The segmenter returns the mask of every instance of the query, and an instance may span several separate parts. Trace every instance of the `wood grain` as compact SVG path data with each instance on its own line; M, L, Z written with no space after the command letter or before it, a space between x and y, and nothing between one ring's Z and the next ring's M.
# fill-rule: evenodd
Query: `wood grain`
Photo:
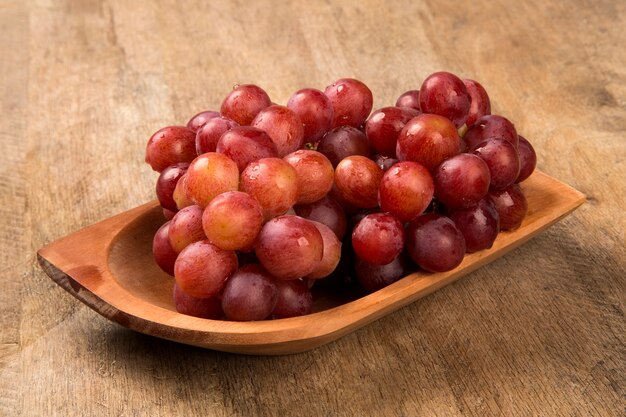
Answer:
M607 0L584 2L477 0L468 4L447 0L435 2L383 1L240 2L81 0L33 1L0 0L0 71L0 220L0 415L168 416L173 415L267 415L624 416L626 253L626 165L626 50L626 3ZM494 112L506 115L537 148L541 170L583 192L589 199L577 212L523 246L469 276L334 343L306 353L284 357L252 357L232 355L184 346L128 331L100 317L50 281L36 263L36 249L71 232L153 199L154 174L142 161L145 141L159 126L182 123L198 110L216 108L233 83L254 82L263 86L275 102L284 103L294 90L307 86L322 88L341 76L354 76L366 82L375 94L375 107L391 104L402 91L417 87L430 72L443 68L480 81L490 93Z

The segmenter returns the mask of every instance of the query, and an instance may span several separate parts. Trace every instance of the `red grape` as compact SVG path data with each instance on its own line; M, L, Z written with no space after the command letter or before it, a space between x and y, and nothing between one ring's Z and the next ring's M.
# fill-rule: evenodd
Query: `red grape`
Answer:
M490 185L490 175L488 165L479 157L472 154L459 154L443 162L438 168L433 178L435 187L435 196L440 202L449 207L461 208L473 206L486 196Z
M165 168L160 174L156 184L156 195L162 207L169 210L174 211L178 210L176 203L173 198L174 191L179 180L186 172L189 166L189 163L179 163Z
M278 300L271 315L276 318L285 318L306 315L311 313L313 305L313 298L308 286L308 282L300 280L292 280L288 281L276 280L275 284L278 289Z
M304 143L304 132L302 122L296 113L287 107L278 105L272 105L259 112L253 121L251 125L266 132L276 146L278 156L282 157L302 147Z
M236 163L225 155L219 153L209 152L196 157L190 165L187 172L186 187L188 195L200 206L204 208L216 196L224 192L237 190L239 181L239 171Z
M321 260L313 271L305 277L309 279L318 279L326 277L332 273L336 268L340 260L342 244L334 233L329 227L322 223L312 221L312 222L321 234L323 242L323 254Z
M328 194L333 185L334 177L334 170L332 165L328 159L322 154L316 151L302 149L286 155L283 159L293 167L297 173L298 193L297 204L309 204L319 200Z
M494 138L503 139L512 143L517 150L518 144L518 136L514 125L507 119L498 115L487 115L478 119L468 130L463 137L467 150L472 151L480 144L486 140Z
M371 264L383 265L392 262L402 251L404 244L404 231L402 223L394 216L388 213L375 213L367 215L357 224L352 233L352 242L353 248L357 256L362 259Z
M239 126L237 123L224 117L216 117L207 121L196 133L196 151L198 155L209 152L216 152L217 144L221 136L227 131L235 127Z
M167 220L171 220L176 213L176 211L174 211L167 209L163 208L162 210L164 218Z
M349 156L355 155L370 156L370 147L369 142L365 134L360 130L350 126L341 126L330 131L319 141L316 150L327 157L334 167L338 165L340 161Z
M276 146L269 136L264 131L254 127L246 126L234 127L223 134L217 144L216 151L227 156L235 162L240 172L244 170L249 163L263 158L276 157L277 153Z
M313 203L305 205L295 205L294 210L297 215L306 219L324 224L330 228L337 235L338 239L342 239L345 233L347 225L347 221L345 213L343 209L339 203L331 197L327 196Z
M467 126L471 126L482 116L491 114L491 109L489 96L481 84L476 81L469 79L464 79L463 82L465 85L470 96L471 100L468 116L466 122L465 122Z
M151 136L147 144L145 160L155 171L160 172L169 166L184 162L190 163L196 157L195 142L195 133L186 127L180 126L171 126L160 129Z
M443 272L453 269L462 262L466 249L464 238L452 220L447 217L434 213L428 213L419 216L409 224L406 233L406 244L407 250L412 259L423 269L433 272Z
M420 90L409 90L399 96L395 104L396 107L406 107L421 111L420 106Z
M286 106L299 116L303 127L303 142L316 142L327 132L331 129L333 118L333 107L328 97L322 92L316 89L308 88L297 91L289 100Z
M216 296L222 289L226 281L237 269L237 257L234 251L224 251L204 240L192 243L185 248L179 255L175 264L175 278L176 282L184 292L193 297L200 298L208 298Z
M499 216L492 201L488 198L483 198L476 206L463 209L456 209L446 213L453 221L464 237L466 245L466 252L476 252L483 249L491 248L499 232Z
M393 165L383 176L380 184L379 193L379 203L382 210L393 214L402 222L408 222L424 212L432 200L434 193L434 186L432 177L426 168L416 162L408 161L404 161Z
M357 258L355 265L357 279L363 288L369 293L374 292L389 285L403 277L406 272L406 267L403 255L401 254L388 264L383 265L371 264L359 258Z
M202 218L202 226L207 238L211 243L224 250L250 250L263 224L263 211L257 200L248 194L236 190L218 195L206 206Z
M223 316L222 303L220 298L216 296L208 298L199 298L193 297L183 291L178 284L174 284L173 295L173 299L176 310L179 313L196 317L208 319L219 319Z
M243 85L236 85L230 93L226 96L221 105L221 114L226 117L236 122L242 126L250 125L255 116L262 110L272 104L270 99L266 92L261 88L255 85L249 84Z
M263 227L257 238L255 252L262 265L274 276L280 279L287 280L301 278L313 272L317 267L323 256L323 237L315 225L307 220L297 216L283 215L268 221Z
M373 96L371 90L362 82L358 80L349 78L345 78L336 81L325 89L324 93L329 99L332 105L333 109L334 118L332 126L335 127L347 125L355 127L359 126L366 120L372 109L373 103Z
M514 183L520 172L520 162L518 152L510 142L500 139L489 139L476 147L473 152L486 162L490 172L491 182L491 188L496 189L503 189Z
M398 137L402 129L409 120L421 113L411 108L403 107L384 107L374 112L367 121L365 127L366 134L372 148L381 155L396 158L396 146Z
M272 276L258 264L251 264L243 267L229 278L224 288L222 299L222 308L228 320L241 321L263 320L269 317L277 303L279 294L278 289Z
M187 128L194 132L196 132L210 120L210 119L220 117L220 113L215 111L202 111L191 118L187 123Z
M466 121L470 107L470 96L465 85L462 80L455 75L448 72L435 72L425 79L420 89L420 108L422 112L444 116L453 122L456 128L461 127Z
M382 170L377 166L375 162L366 157L357 155L353 155L345 158L338 164L335 170L335 184L340 195L352 205L359 208L371 208L378 206L378 190L383 174Z
M161 226L154 235L152 249L154 258L157 265L165 272L172 276L174 275L174 264L178 254L172 247L169 238L169 230L170 222L168 221Z
M174 215L170 223L168 234L170 243L175 252L180 253L185 247L194 242L206 239L202 224L203 209L196 205L192 205L182 209Z
M520 163L520 172L515 182L518 183L523 181L529 177L534 171L536 166L537 158L535 151L533 147L529 141L520 135L518 136L519 140L518 147Z
M408 121L398 136L396 149L396 153L399 160L407 160L420 163L432 173L444 160L460 153L461 147L461 140L455 127L449 120L442 116L431 114L422 114Z
M187 174L185 173L179 178L173 191L172 198L174 201L178 210L195 204L190 195L187 188Z
M265 221L282 214L283 214L296 203L298 195L297 174L293 167L283 160L279 158L263 158L248 165L241 174L240 189L257 199L263 209Z
M514 230L519 228L527 212L528 208L527 201L521 189L516 183L503 190L491 190L489 193L489 197L494 204L500 219L500 230Z

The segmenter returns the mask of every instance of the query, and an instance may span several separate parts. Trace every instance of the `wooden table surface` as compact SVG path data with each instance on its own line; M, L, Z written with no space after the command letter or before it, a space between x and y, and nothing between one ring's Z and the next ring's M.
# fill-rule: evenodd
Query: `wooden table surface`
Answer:
M625 400L626 188L626 2L613 0L561 2L551 0L455 2L373 1L245 2L76 0L0 1L0 225L0 415L57 416L266 416L415 416L624 416ZM373 90L376 108L392 104L401 92L418 87L429 73L444 69L479 80L490 93L494 113L506 114L538 150L538 168L585 193L589 199L575 213L510 254L443 289L340 340L307 353L281 357L250 357L194 348L138 334L105 320L55 285L37 265L35 251L43 245L76 230L152 199L155 175L143 161L145 141L160 126L183 123L198 110L216 109L233 84L253 82L264 87L276 103L284 103L297 88L322 88L345 75L361 79Z

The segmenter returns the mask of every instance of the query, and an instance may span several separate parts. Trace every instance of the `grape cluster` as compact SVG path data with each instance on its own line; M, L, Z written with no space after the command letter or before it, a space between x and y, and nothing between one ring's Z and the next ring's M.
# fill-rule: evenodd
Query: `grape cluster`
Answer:
M311 286L352 272L365 292L373 292L417 269L440 273L459 266L465 254L490 248L501 230L518 229L527 211L527 201L518 183L530 176L536 166L536 151L507 118L490 114L490 99L480 83L440 71L426 78L419 90L410 90L399 96L395 106L372 110L373 94L362 81L342 78L321 91L310 87L296 92L284 106L273 104L266 92L256 85L237 85L223 101L219 112L206 110L192 117L185 126L171 126L158 130L148 141L145 160L159 175L155 191L167 220L153 237L153 253L157 264L175 279L173 298L178 312L199 317L243 321L290 317L311 313L313 302Z

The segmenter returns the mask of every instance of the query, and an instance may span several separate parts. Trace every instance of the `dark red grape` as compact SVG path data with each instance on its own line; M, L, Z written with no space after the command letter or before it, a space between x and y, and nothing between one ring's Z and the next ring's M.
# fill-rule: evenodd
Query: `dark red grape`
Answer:
M373 103L373 96L371 90L362 82L358 80L349 78L345 78L336 81L325 89L324 93L329 99L332 105L334 117L332 127L344 126L345 125L356 127L360 126L367 118L372 109Z
M340 161L349 156L355 155L370 156L370 147L369 142L365 134L360 130L350 126L342 126L329 131L318 143L316 150L326 156L335 168Z
M184 162L189 163L196 157L195 142L195 133L186 127L180 126L170 126L161 129L154 133L150 138L147 143L145 160L155 171L160 172L169 166Z
M523 181L529 177L533 172L535 170L537 159L536 153L533 147L529 141L520 135L518 137L519 139L518 148L520 163L520 172L515 182L519 183Z
M289 100L286 106L298 115L302 123L303 129L303 141L312 143L316 142L327 132L331 129L334 115L332 105L328 97L322 92L316 89L308 88L297 91Z
M354 155L345 158L338 164L335 170L335 184L340 195L352 205L359 208L369 208L378 206L378 190L383 174L382 170L377 166L375 162L366 157L358 155Z
M425 113L436 114L445 117L453 122L456 128L461 127L466 121L470 107L470 96L465 85L462 80L455 75L448 72L436 72L427 77L424 81L420 89L420 110Z
M379 187L379 204L382 210L393 214L402 222L408 222L424 212L432 200L434 193L434 186L432 177L426 168L416 162L408 161L404 161L394 165L384 174Z
M435 189L435 196L440 202L449 207L460 208L473 206L486 196L490 185L490 175L488 165L479 157L472 154L459 154L443 162L437 169L433 178Z
M362 259L371 264L383 265L392 262L401 252L404 246L404 231L402 223L394 216L388 213L376 213L366 215L356 226L352 233L352 242L353 248L357 256Z
M241 173L249 163L264 158L277 157L277 150L276 146L266 132L257 128L248 126L234 127L223 134L217 144L216 151L227 156L235 162Z
M217 144L222 135L227 131L235 127L239 126L237 123L224 117L216 117L208 120L196 133L196 151L198 155L209 152L216 152Z
M328 194L333 185L334 177L334 170L332 164L322 153L311 150L302 149L286 155L283 159L293 167L297 173L298 191L298 195L297 204L309 204L319 200Z
M434 213L428 213L419 216L409 224L406 233L406 248L412 259L423 269L433 272L444 272L455 268L462 262L466 249L463 235L458 229L453 221L447 217Z
M460 153L461 147L461 140L457 130L450 120L438 115L432 114L421 114L407 122L398 137L396 149L396 153L399 160L407 160L420 163L432 173L444 160Z
M519 228L528 210L528 206L526 198L521 189L516 183L503 190L490 190L489 197L494 204L500 219L500 230L514 230Z
M389 169L394 165L399 162L399 160L394 158L387 157L379 154L377 154L372 158L376 164L380 167L383 172L385 172Z
M342 239L346 231L347 221L345 213L341 205L332 198L328 196L312 203L305 205L295 205L294 210L298 216L302 217L309 220L319 222L324 224L330 228L337 235L338 239Z
M272 276L258 264L251 264L243 267L229 278L224 288L222 296L222 308L228 320L243 321L263 320L269 317L277 303L279 294L278 289Z
M303 125L298 115L288 107L276 105L272 105L262 110L255 118L252 122L252 126L260 129L266 132L276 146L277 150L277 156L282 157L301 148L304 143L304 134Z
M170 243L175 252L180 253L185 247L194 242L206 239L202 226L202 219L203 209L196 205L192 205L182 209L174 215L170 223L168 234Z
M507 119L498 115L487 115L478 119L468 130L463 137L467 151L472 151L480 144L486 140L494 138L503 139L512 143L517 150L518 144L518 136L514 125Z
M174 211L167 209L163 208L162 210L164 218L167 220L171 220L176 213L176 211Z
M169 230L170 222L168 221L161 226L154 235L152 249L154 258L157 265L165 272L172 276L174 275L174 264L178 255L178 253L173 249L169 240Z
M371 293L383 288L397 281L405 275L406 269L404 258L402 254L401 254L388 264L383 265L371 264L359 258L357 258L355 266L357 279L363 288L369 293Z
M366 135L372 148L381 155L396 158L396 146L398 137L402 129L409 120L421 113L411 108L402 107L384 107L374 112L367 121L365 127Z
M172 211L177 211L178 209L173 197L174 190L180 177L185 174L189 166L189 163L181 163L165 168L160 174L156 184L156 195L162 207Z
M421 111L420 106L420 90L409 90L399 96L395 104L396 107L406 107Z
M510 142L500 139L489 139L476 147L473 152L486 162L490 172L491 182L491 188L496 189L503 189L514 183L520 172L520 162L518 152Z
M322 223L311 221L321 234L323 242L323 254L321 260L313 271L305 277L308 279L319 279L324 278L331 274L336 268L340 260L342 244L334 233L329 227Z
M226 96L221 105L221 114L226 117L236 122L242 126L250 125L255 116L262 110L272 104L270 99L266 92L261 88L255 85L249 84L244 85L236 85L230 93Z
M186 126L192 131L196 132L203 126L207 123L207 121L213 118L220 117L220 113L215 111L203 111L193 116L188 122Z
M480 250L491 248L499 232L499 216L492 201L488 198L483 198L476 206L468 208L451 210L447 214L453 221L464 237L466 245L466 252L476 252Z
M173 290L173 299L176 310L179 313L196 317L208 319L219 319L224 315L221 304L222 303L220 298L216 296L209 298L199 298L193 297L183 291L176 283Z
M308 286L308 282L300 280L292 280L288 281L276 280L275 283L278 290L278 300L271 315L275 318L285 318L306 315L311 313L313 305L313 298Z
M481 84L476 81L469 79L464 79L463 82L466 87L471 99L470 107L467 119L465 123L469 126L473 125L480 117L491 114L491 109L489 96Z

